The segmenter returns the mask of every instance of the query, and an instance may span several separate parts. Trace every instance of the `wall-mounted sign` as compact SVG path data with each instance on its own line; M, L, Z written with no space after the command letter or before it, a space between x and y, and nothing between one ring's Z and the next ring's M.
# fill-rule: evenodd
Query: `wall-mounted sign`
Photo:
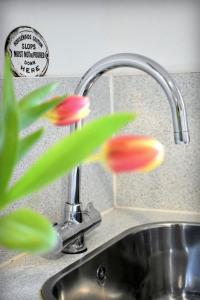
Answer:
M48 47L44 39L40 33L34 29L30 27L26 26L22 26L15 29L11 32L7 38L5 46L5 50L10 54L12 66L12 70L15 76L29 77L36 76L43 76L46 72L48 67L49 61L49 52Z

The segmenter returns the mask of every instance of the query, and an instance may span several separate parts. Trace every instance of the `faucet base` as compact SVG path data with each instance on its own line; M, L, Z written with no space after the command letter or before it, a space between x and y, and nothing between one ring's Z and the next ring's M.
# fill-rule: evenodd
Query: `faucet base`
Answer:
M74 239L71 243L67 244L62 251L62 253L69 254L75 254L82 253L86 251L87 251L87 246L86 248L84 234L81 234L78 238Z

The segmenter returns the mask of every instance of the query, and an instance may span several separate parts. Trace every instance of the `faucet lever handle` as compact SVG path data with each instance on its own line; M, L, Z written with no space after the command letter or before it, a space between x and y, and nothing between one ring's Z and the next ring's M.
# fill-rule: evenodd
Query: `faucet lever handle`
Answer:
M72 218L68 221L62 225L56 224L55 227L57 231L58 237L58 243L53 252L56 254L61 252L68 253L79 253L85 251L86 249L84 241L84 233L88 233L99 225L101 221L101 216L100 212L96 209L91 201L87 205L85 210L78 212L81 216L81 222L79 222L75 219Z

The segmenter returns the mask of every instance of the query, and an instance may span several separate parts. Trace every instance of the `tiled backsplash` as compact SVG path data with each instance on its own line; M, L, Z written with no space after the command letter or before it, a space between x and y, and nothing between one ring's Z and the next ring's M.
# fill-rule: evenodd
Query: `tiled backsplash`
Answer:
M185 210L200 213L200 91L200 73L186 73L184 74L172 74L177 82L187 106L188 116L191 135L191 144L184 146L174 144L170 107L166 97L160 86L151 78L146 75L110 75L100 78L95 84L90 93L91 103L91 113L86 121L91 120L99 116L112 112L114 106L114 111L134 111L138 113L138 117L136 121L129 125L121 132L151 135L157 138L165 145L166 152L165 163L158 169L148 174L124 174L118 176L113 189L112 175L98 165L87 165L82 168L81 197L84 205L91 200L97 208L104 211L114 206L112 205L144 208L181 210ZM21 206L31 207L47 216L53 222L62 222L65 201L67 200L67 176L61 179L39 192L26 199L13 204L8 210ZM67 93L72 94L79 78L42 78L19 78L15 79L17 99L37 87L48 82L57 81L61 84L53 95L61 95ZM41 121L46 129L46 134L32 151L20 164L16 171L15 178L19 177L24 170L42 152L57 140L70 132L67 127L57 128L45 121ZM0 260L4 261L14 254L10 252L2 251ZM39 127L42 123L37 123L34 127ZM27 130L33 130L33 126Z
M98 166L88 166L83 166L82 187L82 192L81 196L84 200L84 204L90 201L93 201L100 211L105 210L112 206L112 178L107 174ZM17 207L20 205L27 205L32 207L46 215L50 218L52 222L61 221L61 213L63 210L64 203L67 199L68 192L67 189L67 176L40 191L39 193L34 194L27 200L17 202L12 206ZM69 127L58 127L54 126L44 119L25 131L25 133L32 130L40 127L40 125L45 126L45 133L43 137L33 149L20 164L16 171L15 178L21 175L24 170L45 150L52 144L69 133ZM18 99L31 90L49 82L59 81L60 85L54 93L54 95L72 94L79 78L43 78L25 79L19 78L15 80L16 94ZM104 114L110 114L110 107L109 80L105 77L98 81L91 94L91 109L93 113L88 118L86 122Z
M116 76L113 83L114 99L115 103L114 107L115 111L132 110L138 112L138 117L136 121L128 126L123 132L128 133L146 134L153 136L159 140L164 144L166 153L165 160L162 166L151 173L143 174L124 174L117 177L116 203L120 206L126 206L144 208L148 208L191 211L200 212L200 73L193 73L191 74L173 74L187 106L188 119L191 137L191 141L189 145L175 145L174 143L170 107L166 97L160 86L151 78L145 75L135 76Z

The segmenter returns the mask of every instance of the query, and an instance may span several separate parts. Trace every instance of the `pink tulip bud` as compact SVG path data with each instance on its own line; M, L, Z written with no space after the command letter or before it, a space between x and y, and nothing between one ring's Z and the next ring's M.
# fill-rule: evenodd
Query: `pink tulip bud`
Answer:
M138 172L147 172L152 170L156 168L163 162L164 156L164 148L162 144L155 139L149 137L143 136L118 136L120 137L115 137L107 141L102 148L102 153L93 156L100 159L111 171L116 173L133 171Z
M63 126L72 124L84 118L88 115L90 111L89 106L89 98L76 95L72 95L74 96L69 96L65 99L53 109L47 112L46 116L49 121L58 126Z

